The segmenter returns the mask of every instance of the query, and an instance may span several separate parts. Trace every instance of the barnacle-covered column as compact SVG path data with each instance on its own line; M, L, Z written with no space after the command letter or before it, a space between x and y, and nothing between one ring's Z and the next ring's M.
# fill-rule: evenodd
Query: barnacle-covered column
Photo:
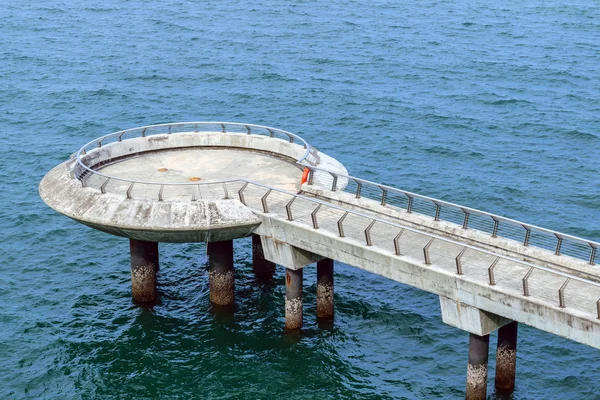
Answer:
M334 316L334 260L326 258L317 262L317 287L316 291L317 307L317 318L323 320L332 320Z
M207 250L209 261L209 275L210 301L217 305L228 305L234 303L234 271L233 248L233 240L225 240L227 241L211 242L207 243Z
M495 385L497 393L503 395L511 395L514 391L516 368L517 342L518 322L514 321L498 329L498 339L496 357L496 370Z
M468 360L467 377L466 400L486 400L488 362L489 342L489 335L480 336L472 333L470 333L469 349Z
M156 272L159 270L159 263L158 242L153 242L130 239L131 272L132 282L132 295L135 302L140 303L152 303L156 301L157 297Z
M286 268L286 288L285 311L285 325L286 329L291 330L299 329L302 327L303 317L303 297L302 293L303 285L303 270L302 268L294 270Z

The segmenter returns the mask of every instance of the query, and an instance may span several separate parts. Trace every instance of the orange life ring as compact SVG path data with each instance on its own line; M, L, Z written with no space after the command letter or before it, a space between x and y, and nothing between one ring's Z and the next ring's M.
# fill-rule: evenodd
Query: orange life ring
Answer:
M310 172L309 168L305 167L303 171L303 173L301 179L301 185L307 182L308 181L308 177Z

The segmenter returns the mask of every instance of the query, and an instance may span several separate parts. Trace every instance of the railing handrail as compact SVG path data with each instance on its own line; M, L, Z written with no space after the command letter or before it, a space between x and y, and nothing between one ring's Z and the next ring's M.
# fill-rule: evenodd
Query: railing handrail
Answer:
M226 122L207 121L203 122L184 122L157 124L138 127L121 130L96 138L82 146L77 152L75 158L77 164L87 171L91 173L108 179L131 183L151 185L173 185L178 186L199 184L196 182L184 182L172 183L145 181L118 177L105 174L95 170L84 164L81 158L83 151L84 155L88 147L96 144L100 144L105 140L116 136L120 142L121 137L126 134L137 131L141 131L145 132L149 129L168 127L169 129L173 127L192 125L198 126L203 125L220 125L225 132L225 126L232 126L246 128L250 135L250 128L263 129L271 133L279 133L288 136L291 141L298 139L304 145L305 151L303 155L295 162L303 166L306 164L311 165L306 161L314 148L308 142L301 137L293 133L280 129L261 125L231 122ZM164 133L156 133L152 135L166 134Z
M521 227L526 227L531 230L537 231L553 235L559 238L566 239L591 246L593 248L600 248L600 243L564 233L552 230L516 220L504 217L473 208L418 194L371 181L365 179L343 174L326 169L310 165L305 165L310 171L320 171L340 177L345 178L349 181L359 182L363 184L374 186L387 191L400 193L409 198L419 198L430 202L435 205L441 205L456 209L473 214L488 217L495 221L507 222L512 225L517 225Z
M465 216L464 227L468 222L468 217L472 214L490 218L496 223L503 222L526 230L524 245L528 245L528 238L531 231L542 233L556 238L558 242L555 254L559 254L563 239L591 247L591 256L588 264L594 264L596 249L600 247L600 243L575 236L541 227L473 208L419 194L349 175L312 165L307 159L313 151L317 153L315 148L298 135L283 130L262 125L228 122L208 121L210 122L183 122L158 124L132 128L111 133L95 139L82 146L76 154L76 161L78 165L88 172L106 179L105 185L109 179L134 184L172 186L189 186L219 182L246 181L244 178L203 182L159 182L147 181L111 176L95 170L84 164L81 157L85 149L96 144L100 147L103 140L115 137L120 141L124 134L139 131L143 137L148 129L164 128L168 127L170 132L172 127L193 126L195 130L200 126L221 126L222 132L226 133L226 127L245 128L250 135L251 129L267 131L272 136L276 133L286 136L292 141L297 138L305 147L305 152L296 162L300 165L309 169L311 176L308 180L309 186L312 181L312 176L317 170L330 175L334 178L334 186L337 179L352 181L358 184L375 187L382 191L382 204L385 204L385 200L388 193L398 193L408 198L410 209L415 198L428 202L437 207L446 207L463 212ZM149 136L165 133L151 133ZM314 157L318 160L318 155L314 153ZM84 185L84 180L77 176Z

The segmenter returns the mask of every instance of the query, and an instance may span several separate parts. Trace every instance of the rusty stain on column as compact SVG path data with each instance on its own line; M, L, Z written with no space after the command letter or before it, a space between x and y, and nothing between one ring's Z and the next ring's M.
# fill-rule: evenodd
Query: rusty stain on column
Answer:
M470 333L467 377L466 400L485 400L486 398L488 367L489 339L489 335L481 336L471 333Z
M252 235L252 260L253 270L256 276L261 279L267 279L272 277L275 272L276 264L272 262L265 259L262 245L261 240L259 235Z
M317 287L316 291L317 305L317 318L323 320L332 320L334 317L334 260L326 258L317 262Z
M285 326L287 330L294 330L302 328L303 316L303 298L302 294L303 282L303 269L293 270L286 268L286 287L285 310Z
M209 277L210 301L217 305L231 305L234 301L234 271L233 248L233 240L225 240L227 241L211 242L207 243L207 250L209 261Z
M132 296L134 301L138 303L148 304L153 303L157 300L157 294L156 273L159 268L159 260L158 243L131 239L130 240L131 271L132 285Z
M512 394L514 390L516 370L517 339L518 331L518 322L514 321L498 329L498 339L496 357L496 370L495 385L497 394L508 395Z

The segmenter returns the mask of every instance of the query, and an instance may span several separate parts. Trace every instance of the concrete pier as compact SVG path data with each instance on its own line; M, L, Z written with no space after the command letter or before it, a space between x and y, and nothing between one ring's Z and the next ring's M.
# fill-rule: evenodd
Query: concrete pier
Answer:
M469 349L467 373L467 377L466 400L485 400L486 398L488 367L489 339L489 335L481 336L471 333L469 343Z
M258 235L252 235L252 260L253 270L256 276L260 279L267 279L272 277L275 272L276 268L276 264L266 259L264 253L260 236Z
M286 287L285 310L285 326L287 330L294 330L302 328L303 316L303 296L302 292L303 288L303 269L293 270L286 267Z
M132 284L132 295L135 302L140 303L152 303L156 301L157 295L156 274L159 268L159 260L158 243L138 240L130 239L131 270Z
M317 311L317 318L323 320L332 320L334 316L334 262L332 259L326 258L317 262L317 287L316 291Z
M233 248L233 240L225 240L227 241L211 242L207 243L207 251L209 259L209 275L210 301L217 305L228 305L234 303L234 271Z
M512 394L514 390L516 369L517 340L518 328L518 322L514 321L498 329L498 339L496 357L496 367L495 386L497 394L508 395Z

